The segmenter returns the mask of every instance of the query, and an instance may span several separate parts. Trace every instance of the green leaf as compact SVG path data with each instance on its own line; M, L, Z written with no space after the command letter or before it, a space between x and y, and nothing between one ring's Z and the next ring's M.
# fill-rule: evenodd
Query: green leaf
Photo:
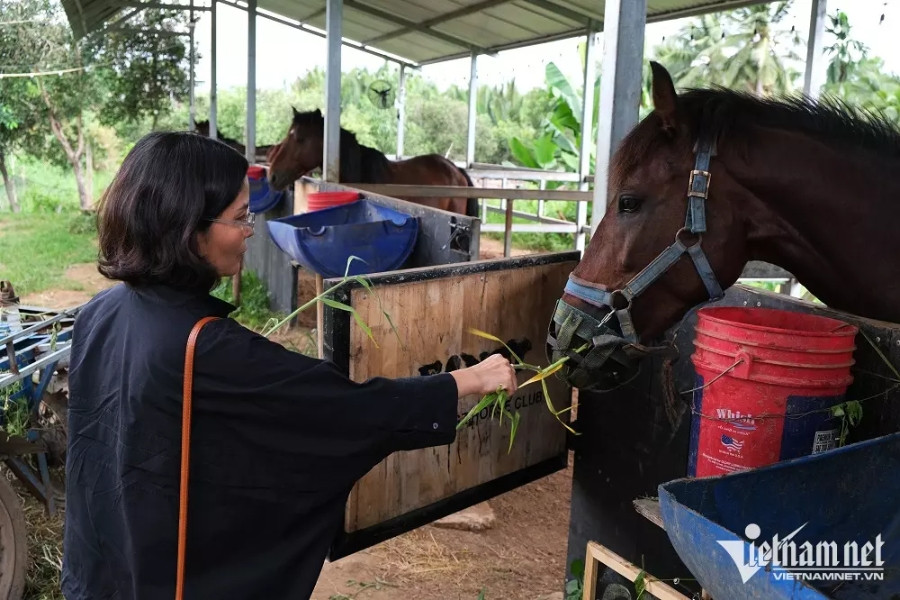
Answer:
M576 115L571 107L565 102L559 99L549 119L550 123L560 130L561 132L566 130L574 135L579 135L581 128L581 121L580 114Z
M540 164L542 168L551 163L555 160L555 155L559 148L553 140L552 134L548 132L534 141L534 154L536 161Z
M541 167L535 159L531 150L516 137L512 137L509 142L510 146L510 150L517 161L525 167L539 169Z
M585 565L583 559L576 559L572 561L570 568L570 572L574 577L579 578L583 578L584 576Z
M634 581L636 597L635 600L640 600L643 594L646 590L646 572L642 570Z
M376 347L376 348L380 348L380 347L374 337L370 328L363 320L360 316L356 310L352 310L352 314L356 322L359 326L366 334Z
M324 297L320 300L326 305L336 309L352 313L356 311L349 305Z
M457 425L456 429L459 430L475 415L479 413L497 399L497 391L484 396L463 418Z
M569 105L571 112L581 114L581 101L568 80L555 63L549 62L546 67L545 72L545 79L547 84L551 89L555 96L564 100Z
M564 366L564 362L569 358L565 357L552 365L549 366L538 373L519 386L519 390L534 382L541 381L560 370Z
M522 414L518 411L513 415L512 420L509 444L508 453L510 453L518 428L520 419Z
M523 364L522 359L504 342L499 338L493 335L475 328L468 328L468 332L485 339L497 342L503 345L519 365Z

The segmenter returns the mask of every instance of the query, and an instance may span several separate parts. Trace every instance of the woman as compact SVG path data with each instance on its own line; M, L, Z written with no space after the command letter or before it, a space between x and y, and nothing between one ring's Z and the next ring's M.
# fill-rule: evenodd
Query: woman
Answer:
M69 441L67 464L67 501L62 588L67 599L172 599L175 585L183 367L186 340L193 325L203 316L221 316L201 330L196 347L185 597L201 599L301 599L310 597L332 539L340 526L345 501L353 483L391 452L447 444L454 440L458 397L517 387L510 362L496 355L473 367L435 376L354 383L331 364L291 352L226 318L235 307L208 294L221 277L237 274L253 227L245 159L224 144L188 133L153 133L140 140L126 158L102 202L99 219L100 273L123 283L97 295L77 316L70 362Z

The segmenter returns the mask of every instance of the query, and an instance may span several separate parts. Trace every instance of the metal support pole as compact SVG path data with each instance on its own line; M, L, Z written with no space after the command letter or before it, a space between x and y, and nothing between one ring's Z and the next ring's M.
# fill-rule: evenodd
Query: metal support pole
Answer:
M810 23L803 92L807 96L817 99L822 86L825 82L825 71L823 67L824 58L823 51L823 39L824 25L826 18L826 8L827 0L812 0Z
M589 29L586 36L586 43L581 123L581 144L579 150L580 157L578 174L579 178L579 190L586 191L590 188L585 181L585 176L590 173L590 152L592 141L593 113L594 95L596 34L593 29ZM576 205L576 224L577 230L574 236L574 246L576 250L583 251L585 247L585 234L582 229L587 219L587 204L579 201Z
M343 0L327 0L326 24L327 42L326 77L326 104L323 159L323 180L336 183L340 181L340 154L339 150L341 107L341 61ZM320 300L317 304L317 337L319 358L324 358L324 319L323 304ZM321 294L324 290L322 276L316 273L316 294Z
M470 62L470 76L468 100L467 146L466 159L466 167L470 169L475 161L476 128L477 104L477 54L472 52Z
M217 139L217 38L217 0L212 0L211 5L211 38L210 61L210 92L209 125L209 136L213 139Z
M396 157L399 161L402 158L404 150L406 101L406 78L407 76L406 65L402 64L400 66L399 92L398 97L398 111L397 116L398 120Z
M248 58L247 91L246 100L247 104L246 125L246 150L245 154L248 162L255 163L256 86L256 28L257 0L248 0Z
M343 0L328 0L326 17L327 45L326 80L326 105L324 138L323 175L324 180L336 183L340 181L340 168L339 145L341 110L341 60L342 16Z
M599 108L597 146L591 226L593 233L605 214L608 177L611 159L619 143L638 122L642 82L642 68L647 0L607 0L605 5L604 26L604 46Z
M195 131L195 59L195 37L194 0L190 0L189 21L189 129L191 132Z

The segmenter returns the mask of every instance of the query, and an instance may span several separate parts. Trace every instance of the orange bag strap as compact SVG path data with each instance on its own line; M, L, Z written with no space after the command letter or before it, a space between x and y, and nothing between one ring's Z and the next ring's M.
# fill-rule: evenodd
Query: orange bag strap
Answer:
M193 371L195 348L197 339L201 329L208 323L220 317L203 317L196 323L191 331L187 342L185 358L183 392L182 431L180 493L177 562L176 587L175 596L176 600L183 600L186 544L189 470L192 402Z

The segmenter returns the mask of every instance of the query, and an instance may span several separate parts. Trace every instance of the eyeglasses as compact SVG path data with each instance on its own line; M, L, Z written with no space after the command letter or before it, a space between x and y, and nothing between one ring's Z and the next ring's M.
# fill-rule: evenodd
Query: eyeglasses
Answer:
M256 215L257 214L248 212L247 216L241 220L217 219L204 219L207 221L220 223L233 226L254 228Z

